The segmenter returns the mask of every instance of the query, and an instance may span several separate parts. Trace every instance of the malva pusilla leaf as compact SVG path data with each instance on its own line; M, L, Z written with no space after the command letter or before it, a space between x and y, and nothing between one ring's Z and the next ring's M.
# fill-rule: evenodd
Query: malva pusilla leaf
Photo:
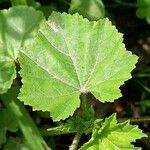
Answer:
M123 42L122 34L118 33L117 29L111 23L108 19L101 19L98 21L89 21L78 14L71 15L66 13L53 12L48 21L44 21L41 26L35 40L28 46L21 51L19 59L21 66L20 76L21 74L23 86L18 98L26 104L32 106L34 110L49 111L54 121L58 121L66 118L73 114L76 109L80 106L80 100L79 98L81 93L92 93L100 102L112 102L116 99L121 96L119 88L123 83L131 77L130 73L133 69L137 60L137 56L131 54L131 52L127 51Z

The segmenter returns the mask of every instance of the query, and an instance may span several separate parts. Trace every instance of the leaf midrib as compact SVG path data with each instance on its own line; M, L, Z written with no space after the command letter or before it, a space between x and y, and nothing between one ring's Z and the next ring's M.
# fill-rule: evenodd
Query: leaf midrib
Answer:
M81 87L81 83L79 79L79 74L77 70L77 67L74 61L73 60L72 56L71 58L70 50L67 43L66 39L64 35L63 29L57 24L57 25L59 28L59 32L65 43L67 51L68 51L68 55L67 55L70 59L72 63L72 65L75 67L73 67L75 72L76 72L77 79L78 81L79 87ZM46 21L46 24L53 30L51 26L49 26L49 25ZM56 48L56 50L60 52L61 51ZM52 45L52 44L50 41L51 45ZM49 41L48 38L47 40ZM46 38L46 37L45 36L45 38ZM64 54L64 53L63 52L63 54Z

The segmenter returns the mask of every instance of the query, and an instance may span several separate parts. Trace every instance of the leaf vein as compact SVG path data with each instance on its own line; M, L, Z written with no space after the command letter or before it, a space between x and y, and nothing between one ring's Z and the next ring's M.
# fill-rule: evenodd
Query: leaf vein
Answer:
M79 90L78 88L73 85L68 83L69 82L66 82L57 76L53 74L50 72L48 71L50 70L46 70L48 69L40 65L35 61L28 55L24 52L22 50L21 52L32 61L39 67L43 70L49 75L53 77L54 79L59 81L71 87Z

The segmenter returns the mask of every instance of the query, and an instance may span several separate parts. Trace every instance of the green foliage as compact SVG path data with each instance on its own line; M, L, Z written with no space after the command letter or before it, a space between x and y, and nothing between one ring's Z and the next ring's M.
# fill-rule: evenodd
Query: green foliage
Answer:
M4 109L4 108L0 110L0 144L5 143L6 141L6 133L7 131L16 132L18 128L18 122L17 124L16 120L12 114L9 109Z
M4 146L3 150L29 150L30 148L28 144L24 142L22 143L21 144L20 138L14 138L10 137L7 142L8 143Z
M62 14L54 12L49 18L49 20L43 23L34 42L25 49L21 51L20 62L22 67L20 74L23 78L22 81L23 85L19 97L26 104L33 106L34 110L50 111L53 120L57 121L64 119L73 114L76 108L80 106L80 101L79 97L81 93L91 92L94 96L102 102L106 101L110 102L122 95L121 94L119 88L127 79L131 78L130 72L134 67L138 57L132 55L131 53L126 50L122 41L122 36L115 28L108 19L104 19L97 22L89 22L88 20L77 14L71 15L64 13Z
M95 123L95 127L93 128L92 137L91 139L80 148L80 150L105 150L103 149L110 150L134 150L139 148L136 148L130 143L133 142L137 139L139 139L143 137L146 137L146 135L142 133L142 131L136 126L130 125L128 121L126 122L121 123L117 123L116 117L117 116L113 115L108 118L107 117L103 123L102 122L101 120L96 120Z
M85 113L81 113L77 115L76 115L72 118L68 119L66 123L62 126L63 128L63 130L65 130L69 129L69 131L74 132L76 132L82 134L82 133L87 134L91 133L91 132L93 128L93 123L95 120L95 116L94 111L92 107L88 108L83 112Z
M102 0L87 0L89 1L85 0L71 0L71 5L69 10L69 14L70 13L72 14L77 12L84 17L88 18L90 20L97 20L104 17L105 15L105 11L104 6Z
M19 92L19 88L17 87L16 87L9 89L8 92L2 95L0 95L0 98L9 111L9 113L5 114L8 116L1 115L4 117L6 117L10 119L2 118L5 122L5 129L7 126L13 128L13 121L15 121L14 124L14 126L18 125L24 135L25 141L30 148L32 150L37 150L37 149L41 150L45 150L47 147L44 140L43 139L40 134L38 130L33 122L33 121L29 115L27 111L24 107L23 105L17 98ZM10 122L12 119L12 122L11 124ZM1 126L1 122L0 124ZM12 127L11 126L12 124ZM34 140L35 139L37 140Z
M45 17L48 18L52 12L53 11L57 11L57 9L55 5L53 4L50 5L46 6L48 5L44 6L40 6L40 8L39 9L43 12Z
M2 127L4 126L0 125L0 144L2 144L6 142L6 130Z
M145 18L146 18L147 21L150 25L150 1L148 0L137 0L137 2L138 8L136 13L138 17L142 19Z
M118 123L115 114L105 119L96 119L96 116L102 115L97 113L95 98L101 102L112 102L116 99L121 96L120 87L127 80L131 78L131 72L134 68L138 58L130 52L126 50L122 36L108 19L100 19L105 16L105 12L113 16L108 8L112 5L117 13L116 7L120 6L125 7L133 7L137 6L136 4L125 2L127 1L116 0L109 2L104 1L107 6L105 7L102 0L64 0L52 1L45 5L43 1L37 3L33 0L1 0L1 8L9 7L10 3L14 6L6 10L0 10L0 149L9 150L49 150L57 148L57 144L53 136L57 135L75 133L76 135L69 150L77 150L80 139L83 133L86 136L92 133L92 138L79 149L82 150L116 150L129 150L140 149L132 145L131 142L146 136L137 126L130 125L128 121L122 123ZM149 0L137 0L138 4L137 16L141 18L146 18L150 24ZM48 117L43 117L37 113L31 113L36 121L33 121L22 103L32 106L33 110L38 110L47 111ZM147 80L143 83L140 79L139 85L141 85L146 92L150 92ZM53 121L60 121L55 128L48 119L50 111ZM141 104L144 108L149 105L148 101L141 101ZM144 74L137 73L137 77L143 77ZM52 10L60 11L64 13L54 12L51 14ZM147 100L145 95L142 100ZM15 6L17 5L29 5L27 6ZM118 23L114 16L114 22ZM48 18L47 22L43 17ZM41 134L46 137L44 140ZM97 108L106 110L102 107ZM17 73L20 69L20 75ZM48 147L45 140L48 144L51 148ZM39 128L34 124L37 123ZM65 13L69 10L69 14ZM34 10L39 8L39 11Z
M44 17L43 17L42 13L35 10L31 7L23 6L19 6L17 7L13 7L7 10L1 10L0 13L0 63L0 93L3 93L7 91L10 87L16 75L15 63L17 63L17 59L19 51L22 47L27 45L32 41L36 34L39 27L39 25L42 21Z

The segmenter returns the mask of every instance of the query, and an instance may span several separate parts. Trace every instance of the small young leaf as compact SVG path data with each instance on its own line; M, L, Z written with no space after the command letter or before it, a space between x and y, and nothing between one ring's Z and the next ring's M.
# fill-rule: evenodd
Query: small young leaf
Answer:
M105 15L105 11L104 6L102 0L72 0L71 3L70 10L69 8L69 13L71 13L72 14L77 12L84 17L88 18L90 20L97 20L104 17Z
M113 115L103 121L101 128L100 126L101 122L96 120L95 124L95 128L93 129L92 138L79 149L82 150L105 150L103 149L110 150L135 150L139 148L136 148L130 143L133 142L137 139L139 139L147 136L136 126L130 125L128 121L126 122L121 123L117 123L116 117L117 116Z
M20 57L21 73L23 85L19 97L24 103L33 106L34 110L50 111L51 115L55 121L59 121L60 119L64 119L72 115L76 108L80 106L80 101L79 97L81 93L86 93L90 92L98 99L102 102L106 101L110 102L122 95L121 94L119 88L123 83L131 77L130 72L134 68L137 61L137 57L132 55L131 52L126 51L124 44L122 42L122 35L118 33L116 29L108 19L102 19L97 22L93 21L92 23L78 14L71 15L64 13L59 13L53 12L48 21L44 21L34 42L25 49L21 51Z
M7 10L1 10L0 13L0 94L5 93L10 87L12 83L14 78L16 77L15 62L18 56L19 51L21 47L28 45L36 34L39 27L40 22L44 19L42 13L35 10L31 7L21 6L16 6L18 7L13 7Z
M63 125L64 129L67 129L72 132L74 131L81 134L83 133L86 134L92 133L91 132L93 128L93 123L95 120L95 116L94 111L92 107L88 107L90 108L87 108L87 111L86 109L84 114L81 113L67 120Z
M146 18L147 21L150 25L150 0L137 0L137 1L138 8L136 12L137 17L142 18L140 19Z

